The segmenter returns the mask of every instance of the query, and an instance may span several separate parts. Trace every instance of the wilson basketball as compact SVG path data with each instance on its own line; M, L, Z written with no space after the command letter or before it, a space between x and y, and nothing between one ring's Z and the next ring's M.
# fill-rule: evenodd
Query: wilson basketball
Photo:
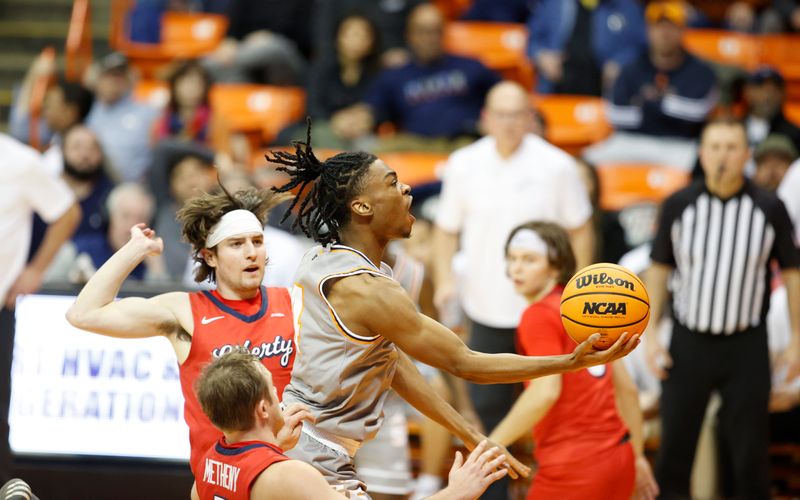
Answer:
M633 272L619 265L608 263L599 263L584 268L574 275L564 289L561 300L561 319L567 332L578 344L598 331L602 338L593 346L597 349L607 349L626 331L630 336L643 333L648 323L650 310L649 297L642 281Z

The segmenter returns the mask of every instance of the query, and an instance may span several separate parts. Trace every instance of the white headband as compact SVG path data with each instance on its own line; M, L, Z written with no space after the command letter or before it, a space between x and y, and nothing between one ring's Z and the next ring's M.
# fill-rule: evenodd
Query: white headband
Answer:
M259 233L263 233L263 227L256 216L252 212L242 209L237 209L227 213L212 227L206 240L206 248L211 248L228 238L254 232Z
M516 232L509 243L509 248L517 248L532 251L545 256L548 256L548 246L544 240L540 237L538 233L530 229L522 229Z

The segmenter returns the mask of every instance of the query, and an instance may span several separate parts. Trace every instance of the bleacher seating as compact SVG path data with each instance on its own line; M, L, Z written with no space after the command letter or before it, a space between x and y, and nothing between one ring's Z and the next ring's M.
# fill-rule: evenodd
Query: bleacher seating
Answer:
M467 21L453 21L446 24L444 34L444 45L447 52L459 55L476 58L488 67L497 71L505 77L519 82L527 88L532 88L534 83L534 73L533 66L527 55L527 48L528 32L525 24Z
M604 112L604 104L601 98L589 96L559 95L531 95L531 104L543 115L547 124L546 138L555 145L571 153L576 154L583 148L607 137L613 131Z
M280 130L301 118L305 109L305 92L302 88L247 84L215 84L211 90L210 99L212 112L219 125L214 133L213 144L220 145L225 143L227 135L234 131L247 134L254 148L270 143L277 135Z
M746 70L752 70L759 64L761 49L758 36L722 30L693 29L685 32L683 42L686 49L699 57L717 63L740 67Z
M648 202L658 203L675 191L685 186L689 181L689 172L680 169L660 165L633 163L611 163L598 165L597 169L600 181L600 208L611 211L619 210L637 203Z
M160 68L177 59L199 58L215 50L226 34L228 21L225 16L214 14L179 12L166 12L161 19L160 43L154 44L133 42L128 38L125 28L126 11L131 7L126 0L118 0L115 4L115 9L112 22L112 34L109 41L113 48L126 54L133 65L137 67L145 77L152 78Z

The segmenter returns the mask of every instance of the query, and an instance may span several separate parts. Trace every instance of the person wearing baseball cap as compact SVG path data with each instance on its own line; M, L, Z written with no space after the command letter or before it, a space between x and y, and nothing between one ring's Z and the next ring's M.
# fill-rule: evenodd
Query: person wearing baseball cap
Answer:
M95 61L92 69L95 74L94 90L96 98L92 110L87 118L87 124L97 135L113 166L123 181L139 182L143 179L151 162L150 135L154 122L158 116L158 110L135 100L132 94L135 75L126 56L118 52L112 52Z
M800 128L786 119L783 113L783 106L786 98L784 77L776 68L766 65L762 65L753 70L746 78L744 89L744 99L747 111L745 118L750 145L760 144L770 134L781 134L787 136L792 142L795 148L800 150Z
M676 1L656 1L648 4L645 13L645 18L648 24L654 24L661 21L667 21L679 27L684 28L688 20L688 13L682 2Z
M584 158L595 164L610 162L648 162L689 170L694 164L696 157L696 141L702 126L717 103L718 93L715 74L709 65L687 52L683 47L682 40L689 14L681 1L654 1L647 5L644 16L647 24L648 49L636 60L623 68L608 97L607 115L616 132L610 138L584 151Z

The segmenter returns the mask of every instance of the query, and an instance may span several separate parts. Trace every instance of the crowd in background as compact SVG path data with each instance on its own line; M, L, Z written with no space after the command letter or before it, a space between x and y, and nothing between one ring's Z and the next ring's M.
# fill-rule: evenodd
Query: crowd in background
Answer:
M177 61L166 72L170 98L160 110L133 97L138 71L122 53L112 52L97 59L80 83L67 81L47 58L36 59L15 92L9 134L22 143L28 142L33 81L42 74L55 77L45 96L39 134L46 146L38 159L41 174L63 181L83 213L72 236L24 286L11 286L12 294L30 292L47 282L83 283L128 239L130 226L143 221L164 238L165 252L135 268L130 278L148 283L174 282L183 287L212 287L212 283L194 283L191 248L182 240L174 213L193 194L215 190L218 179L231 191L248 186L270 188L284 179L264 162L252 167L247 148L217 149L211 140L214 118L208 95L215 82L244 82L298 86L306 89L315 149L362 149L374 152L427 151L451 154L438 182L418 188L412 209L418 218L411 239L394 246L392 257L421 272L419 308L468 336L471 348L486 352L515 352L517 327L526 305L505 274L505 243L514 226L533 220L556 222L567 230L579 268L597 261L622 262L638 273L646 270L657 223L654 211L606 212L598 204L602 189L595 166L610 162L646 162L705 176L697 155L702 126L713 116L733 109L743 121L752 156L745 171L754 184L782 199L797 229L800 225L800 127L784 116L787 82L778 69L764 65L729 79L719 68L685 51L682 34L691 27L713 27L748 33L800 32L800 2L782 0L659 2L628 0L474 0L461 19L525 23L529 29L528 52L537 74L535 89L510 82L475 59L447 54L441 40L446 19L436 5L420 0L196 0L137 0L129 18L130 37L136 41L157 43L160 16L169 9L223 13L230 19L227 36L215 51L200 60ZM602 96L614 133L573 157L545 140L548 123L531 103L530 93ZM488 433L502 421L520 391L517 386L466 386L432 373L438 387L466 413L472 415ZM264 232L269 256L265 284L290 287L302 252L312 244L275 210ZM800 389L796 384L780 393L772 406L781 440L800 442L800 425L780 423L800 419ZM640 355L628 360L648 423L657 421L659 382ZM17 271L30 271L53 232L47 229L66 209L41 211L32 222L28 266ZM768 328L771 339L790 329L785 288L775 284ZM443 453L428 449L417 491L420 496L440 488ZM306 137L306 120L286 126L272 145L281 146ZM423 437L423 446L434 442L451 444L433 424ZM6 162L18 147L5 138L0 146L0 162ZM486 494L504 499L506 485L502 481ZM713 495L715 487L700 479L694 487Z

